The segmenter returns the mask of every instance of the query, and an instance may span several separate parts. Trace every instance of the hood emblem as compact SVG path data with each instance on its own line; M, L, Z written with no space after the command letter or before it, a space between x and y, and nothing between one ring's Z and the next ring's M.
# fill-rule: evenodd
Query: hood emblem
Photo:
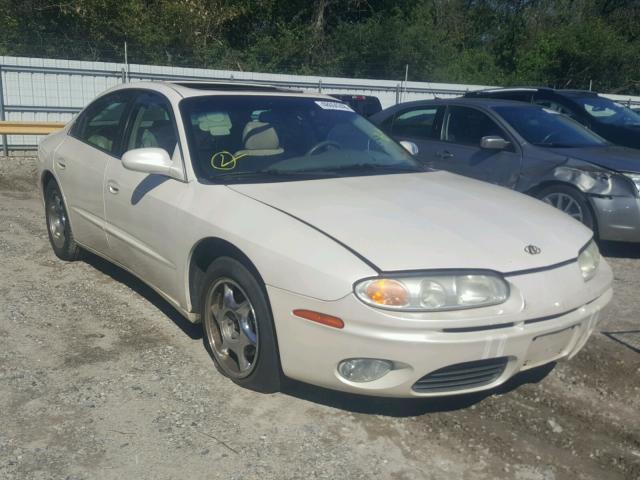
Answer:
M531 255L536 255L541 253L541 248L540 248L537 246L530 244L531 245L527 245L524 249L525 252L530 254Z

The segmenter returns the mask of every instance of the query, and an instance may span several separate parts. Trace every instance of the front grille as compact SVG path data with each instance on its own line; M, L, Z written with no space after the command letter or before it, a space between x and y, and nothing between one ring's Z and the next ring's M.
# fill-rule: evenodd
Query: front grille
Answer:
M495 358L461 363L448 366L430 373L418 380L413 386L413 390L420 393L430 393L468 389L490 384L502 374L508 362L508 357Z

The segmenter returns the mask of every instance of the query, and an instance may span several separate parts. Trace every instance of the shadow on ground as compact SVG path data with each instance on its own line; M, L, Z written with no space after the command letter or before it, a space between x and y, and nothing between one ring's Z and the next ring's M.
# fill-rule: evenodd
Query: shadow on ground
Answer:
M102 273L123 284L138 294L143 297L169 318L188 336L192 339L202 339L202 327L198 324L194 324L185 319L179 312L150 287L133 275L119 267L96 255L86 252L83 260L90 265Z
M499 387L483 392L471 394L441 397L406 399L375 397L339 392L294 381L289 379L282 393L304 400L355 413L373 414L394 417L410 417L419 416L431 413L453 411L467 408L495 394L505 394L525 384L537 383L543 380L555 367L555 363L550 363L518 374Z
M602 241L600 244L601 253L606 257L635 259L640 258L640 244L636 243Z

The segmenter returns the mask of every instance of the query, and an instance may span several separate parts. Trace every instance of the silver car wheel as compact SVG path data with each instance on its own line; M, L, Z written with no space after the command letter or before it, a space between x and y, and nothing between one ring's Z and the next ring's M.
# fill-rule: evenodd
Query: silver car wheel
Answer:
M258 327L253 306L243 289L235 282L228 278L220 278L210 288L207 296L204 322L206 322L207 341L219 365L232 378L243 378L249 375L254 369L258 353L259 341Z
M64 248L66 237L66 229L67 221L66 214L63 202L59 192L53 192L47 205L47 222L52 241L57 248Z
M555 192L557 193L551 193L543 197L542 200L546 203L566 213L575 219L581 222L584 222L584 217L582 209L578 202L570 196L564 193Z

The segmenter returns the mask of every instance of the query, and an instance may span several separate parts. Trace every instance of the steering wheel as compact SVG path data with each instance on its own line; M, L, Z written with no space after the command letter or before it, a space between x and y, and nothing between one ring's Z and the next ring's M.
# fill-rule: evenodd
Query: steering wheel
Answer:
M309 156L313 155L319 151L329 146L331 146L337 149L341 149L341 145L338 143L334 141L328 140L327 140L319 142L310 149L309 148L308 152L304 155Z

